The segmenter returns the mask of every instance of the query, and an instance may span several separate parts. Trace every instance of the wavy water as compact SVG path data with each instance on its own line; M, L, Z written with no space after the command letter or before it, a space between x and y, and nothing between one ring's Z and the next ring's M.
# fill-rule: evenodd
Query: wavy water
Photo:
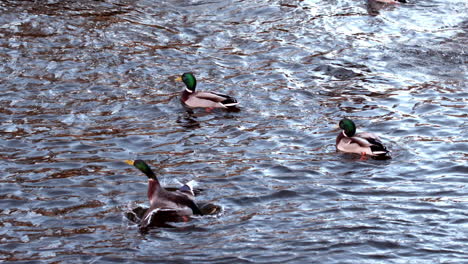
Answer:
M463 263L468 257L466 231L468 227L467 104L467 3L462 0L421 0L399 5L372 7L365 1L278 1L181 1L117 0L95 1L29 1L9 0L0 3L0 167L2 171L0 195L0 260L21 263L51 262L144 263L205 262L229 263ZM222 214L201 217L173 228L157 228L144 235L123 215L133 206L146 204L146 177L121 161L136 158L145 160L155 168L164 186L177 186L180 182L195 180L201 190L198 200L223 206ZM339 120L347 116L357 122L358 130L378 133L391 151L392 160L360 160L358 156L337 153L334 146ZM184 85L173 80L185 71L193 71L198 79L198 88L231 94L241 102L241 112L198 110L190 114L180 105L178 97Z

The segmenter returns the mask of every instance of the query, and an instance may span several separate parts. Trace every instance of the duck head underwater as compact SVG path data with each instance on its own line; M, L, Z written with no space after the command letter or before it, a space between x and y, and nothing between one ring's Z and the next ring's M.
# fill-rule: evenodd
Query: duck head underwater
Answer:
M151 227L172 227L169 222L189 222L192 215L201 215L214 214L218 213L221 209L220 207L212 204L205 204L201 207L195 203L194 198L195 194L191 185L186 184L177 189L170 190L162 187L154 172L143 160L125 160L126 163L135 167L144 173L148 178L148 187L147 194L150 204L149 208L138 207L127 213L127 218L133 222L138 223L140 230L146 230Z

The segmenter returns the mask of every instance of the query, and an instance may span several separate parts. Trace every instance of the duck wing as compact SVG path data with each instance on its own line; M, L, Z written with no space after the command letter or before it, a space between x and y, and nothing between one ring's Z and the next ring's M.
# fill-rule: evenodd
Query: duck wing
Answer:
M364 140L360 138L340 137L337 141L337 146L336 144L337 149L344 152L362 154L360 153L365 153L371 155L372 153L368 143Z
M198 215L203 215L203 214L195 202L191 199L187 198L186 206L187 206L192 210L193 214Z
M204 92L195 92L195 93L188 95L188 97L187 98L182 100L184 104L188 106L188 107L195 108L199 107L202 108L227 108L223 104L219 103L225 100L225 98L212 93Z
M146 212L139 223L140 230L145 230L150 227L174 227L170 225L169 226L168 222L181 222L185 220L183 216L179 214L177 210L157 208L151 206Z
M238 104L237 100L231 96L219 93L211 92L197 92L196 94L195 92L195 97L200 98L198 99L209 100L218 103L220 103L225 106L233 106Z
M361 133L357 133L353 136L358 137L359 137L367 139L373 139L381 141L380 140L380 139L376 134L368 132L359 132Z
M163 190L153 197L151 204L152 206L165 209L182 210L181 213L190 214L190 212L182 212L186 209L190 208L193 214L197 214L201 215L202 214L200 210L193 200L192 197L187 194L180 191L172 192L166 191L168 190Z
M215 95L224 98L224 100L220 102L222 104L226 106L233 106L238 104L237 100L234 98L230 96L224 94L216 93L212 93Z
M193 188L193 182L195 181L190 181L181 186L177 191L178 191L184 194L189 196L192 200L195 195Z
M199 99L208 100L219 103L227 99L227 96L224 95L211 92L196 92L193 96Z
M349 138L351 142L352 143L357 144L361 147L368 147L372 146L372 142L371 144L366 138L360 137L356 135L356 136L351 137Z
M203 215L202 211L199 208L192 199L191 199L185 194L178 191L174 192L164 190L157 193L159 194L153 196L151 202L151 207L146 211L141 219L139 226L141 230L152 226L166 226L168 222L181 222L186 221L186 217L192 215Z
M355 139L357 143L359 141L362 146L370 147L371 150L374 155L384 155L388 153L389 152L383 144L378 136L372 133L364 132L363 133L359 133L355 135L352 139Z

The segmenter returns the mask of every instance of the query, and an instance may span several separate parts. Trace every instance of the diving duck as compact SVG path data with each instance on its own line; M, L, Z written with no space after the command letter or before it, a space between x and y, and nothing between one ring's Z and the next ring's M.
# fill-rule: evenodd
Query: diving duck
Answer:
M375 159L388 159L392 158L388 154L389 152L379 139L379 137L372 133L363 132L356 134L356 126L354 122L350 119L344 118L339 122L339 126L342 130L338 135L336 139L336 146L337 150L350 153L354 153L361 154L361 159L364 159L367 154Z
M175 191L169 191L162 187L155 174L145 162L141 160L125 160L126 163L137 168L145 174L148 178L148 190L147 195L150 202L150 207L143 215L139 224L141 230L151 226L162 226L167 222L186 222L190 219L189 217L194 214L199 215L203 214L197 205L194 201L194 195L192 187L187 184Z
M230 109L234 108L238 103L236 99L230 96L218 93L210 92L199 91L195 91L196 87L196 79L192 73L184 73L182 76L177 78L176 81L181 81L181 80L185 83L186 87L181 95L181 102L189 108L205 108L209 111L215 108L225 108Z

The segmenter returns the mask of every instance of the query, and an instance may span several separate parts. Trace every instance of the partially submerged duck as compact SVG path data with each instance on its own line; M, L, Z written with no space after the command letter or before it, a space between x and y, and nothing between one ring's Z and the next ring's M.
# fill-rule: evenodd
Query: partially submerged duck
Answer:
M178 81L182 81L185 83L186 87L182 93L181 97L181 101L186 107L191 108L206 108L207 110L211 110L215 108L233 109L238 103L236 99L230 96L218 93L213 92L201 91L195 91L196 87L196 79L192 73L185 73L181 76L176 79Z
M343 152L361 154L361 159L364 159L367 154L375 159L390 159L389 152L379 139L379 137L372 133L363 132L356 134L356 126L354 122L350 119L344 118L339 122L339 126L342 130L338 135L336 139L336 149Z
M169 191L162 187L156 176L149 166L143 160L127 160L126 163L130 165L134 166L144 173L148 178L148 190L147 195L150 202L150 206L148 210L142 209L138 211L133 210L139 221L140 230L153 226L166 226L166 222L188 222L191 215L203 215L203 213L194 201L194 193L191 185L184 185L176 191ZM144 210L142 215L142 210Z

